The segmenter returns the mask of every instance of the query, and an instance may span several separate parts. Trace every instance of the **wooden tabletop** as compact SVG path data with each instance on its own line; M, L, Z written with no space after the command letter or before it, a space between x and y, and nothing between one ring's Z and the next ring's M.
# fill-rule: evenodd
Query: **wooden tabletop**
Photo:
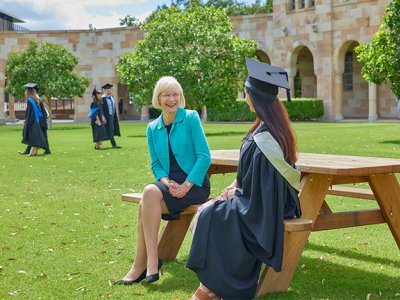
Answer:
M373 157L353 156L326 154L299 153L299 159L296 164L300 169L302 173L330 174L335 175L360 175L384 173L400 173L400 159L382 158ZM238 165L239 155L239 150L211 150L212 165L236 166Z

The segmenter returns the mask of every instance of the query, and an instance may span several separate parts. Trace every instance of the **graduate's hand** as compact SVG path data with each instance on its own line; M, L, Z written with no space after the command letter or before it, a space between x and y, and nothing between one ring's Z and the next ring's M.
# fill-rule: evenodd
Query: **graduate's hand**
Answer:
M223 191L220 196L222 199L223 200L229 200L233 198L236 188L237 187L229 186L227 187L223 190Z
M102 123L104 124L108 123L107 122L104 116L102 118Z

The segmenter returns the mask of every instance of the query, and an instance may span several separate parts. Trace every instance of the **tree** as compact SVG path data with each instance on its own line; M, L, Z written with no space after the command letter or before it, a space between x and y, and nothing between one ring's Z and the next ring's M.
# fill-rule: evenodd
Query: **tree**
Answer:
M128 15L124 18L131 18L137 21L135 26L144 23L151 21L156 14L161 11L166 9L175 7L179 9L183 12L190 8L192 6L211 6L222 9L226 12L228 16L247 15L266 13L271 13L273 5L272 0L265 0L264 5L262 0L257 0L251 4L247 4L233 0L210 0L206 1L196 0L172 0L170 6L165 4L157 6L156 10L151 13L143 22L139 22L135 17ZM120 25L130 26L126 24L129 21L122 21L126 19L120 19Z
M135 17L128 14L124 17L125 18L120 19L120 25L123 26L131 27L135 27L140 25L140 21Z
M78 58L67 49L61 45L52 44L48 42L40 43L34 40L30 40L27 48L21 52L11 52L8 56L6 63L7 85L5 89L9 94L18 97L24 97L25 90L24 85L29 82L38 84L39 92L44 98L45 103L50 114L50 125L51 123L51 98L71 98L75 96L82 96L86 89L89 83L89 79L82 75L74 72L73 70L78 63Z
M145 33L144 40L139 41L136 45L133 53L125 54L117 65L117 69L121 82L127 84L130 91L134 96L136 104L140 106L150 103L154 86L159 77L170 75L176 77L183 87L188 107L197 109L205 105L209 107L222 107L236 100L238 90L243 88L245 72L244 56L255 57L256 42L239 38L231 34L232 26L225 12L213 7L204 7L196 5L191 7L184 12L175 7L162 10L153 16L152 20L141 26Z
M381 84L385 82L391 83L393 93L398 97L400 97L400 42L400 0L393 0L387 7L382 23L378 31L369 43L361 44L355 49L358 55L358 60L364 64L361 72L364 78L368 81L377 84Z

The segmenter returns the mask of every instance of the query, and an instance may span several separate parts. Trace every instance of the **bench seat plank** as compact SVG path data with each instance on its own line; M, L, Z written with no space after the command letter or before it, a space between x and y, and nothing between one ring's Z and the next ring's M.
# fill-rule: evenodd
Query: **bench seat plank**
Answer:
M285 231L289 232L310 231L311 231L313 226L313 222L311 220L299 218L293 218L295 219L290 219L284 220ZM121 199L128 202L139 203L142 197L142 193L128 193L126 194L122 194ZM196 213L198 208L201 206L199 205L193 205L188 207L180 214L185 215L192 215Z
M343 186L338 186L334 185L328 189L327 194L340 196L357 198L371 200L375 200L375 197L372 191L373 190L368 189L358 188Z

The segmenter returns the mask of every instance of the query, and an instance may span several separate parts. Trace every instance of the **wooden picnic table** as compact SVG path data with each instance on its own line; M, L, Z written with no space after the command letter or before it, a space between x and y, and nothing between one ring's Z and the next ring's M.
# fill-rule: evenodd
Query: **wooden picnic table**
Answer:
M400 186L395 174L400 172L400 159L322 154L300 153L297 165L302 173L300 197L302 212L302 217L314 221L313 231L325 230L383 223L387 223L398 246L400 249ZM311 231L285 233L284 252L282 271L278 273L274 272L272 268L266 268L259 281L257 295L263 295L268 293L287 290L308 238ZM379 208L341 212L333 212L325 200L326 194L336 194L331 187L336 185L360 183L367 182L372 190L365 189L365 194L360 188L353 192L346 187L340 190L341 195L354 197L358 194L360 198L378 201ZM239 158L239 150L211 150L212 163L209 170L209 175L225 173L236 172Z

